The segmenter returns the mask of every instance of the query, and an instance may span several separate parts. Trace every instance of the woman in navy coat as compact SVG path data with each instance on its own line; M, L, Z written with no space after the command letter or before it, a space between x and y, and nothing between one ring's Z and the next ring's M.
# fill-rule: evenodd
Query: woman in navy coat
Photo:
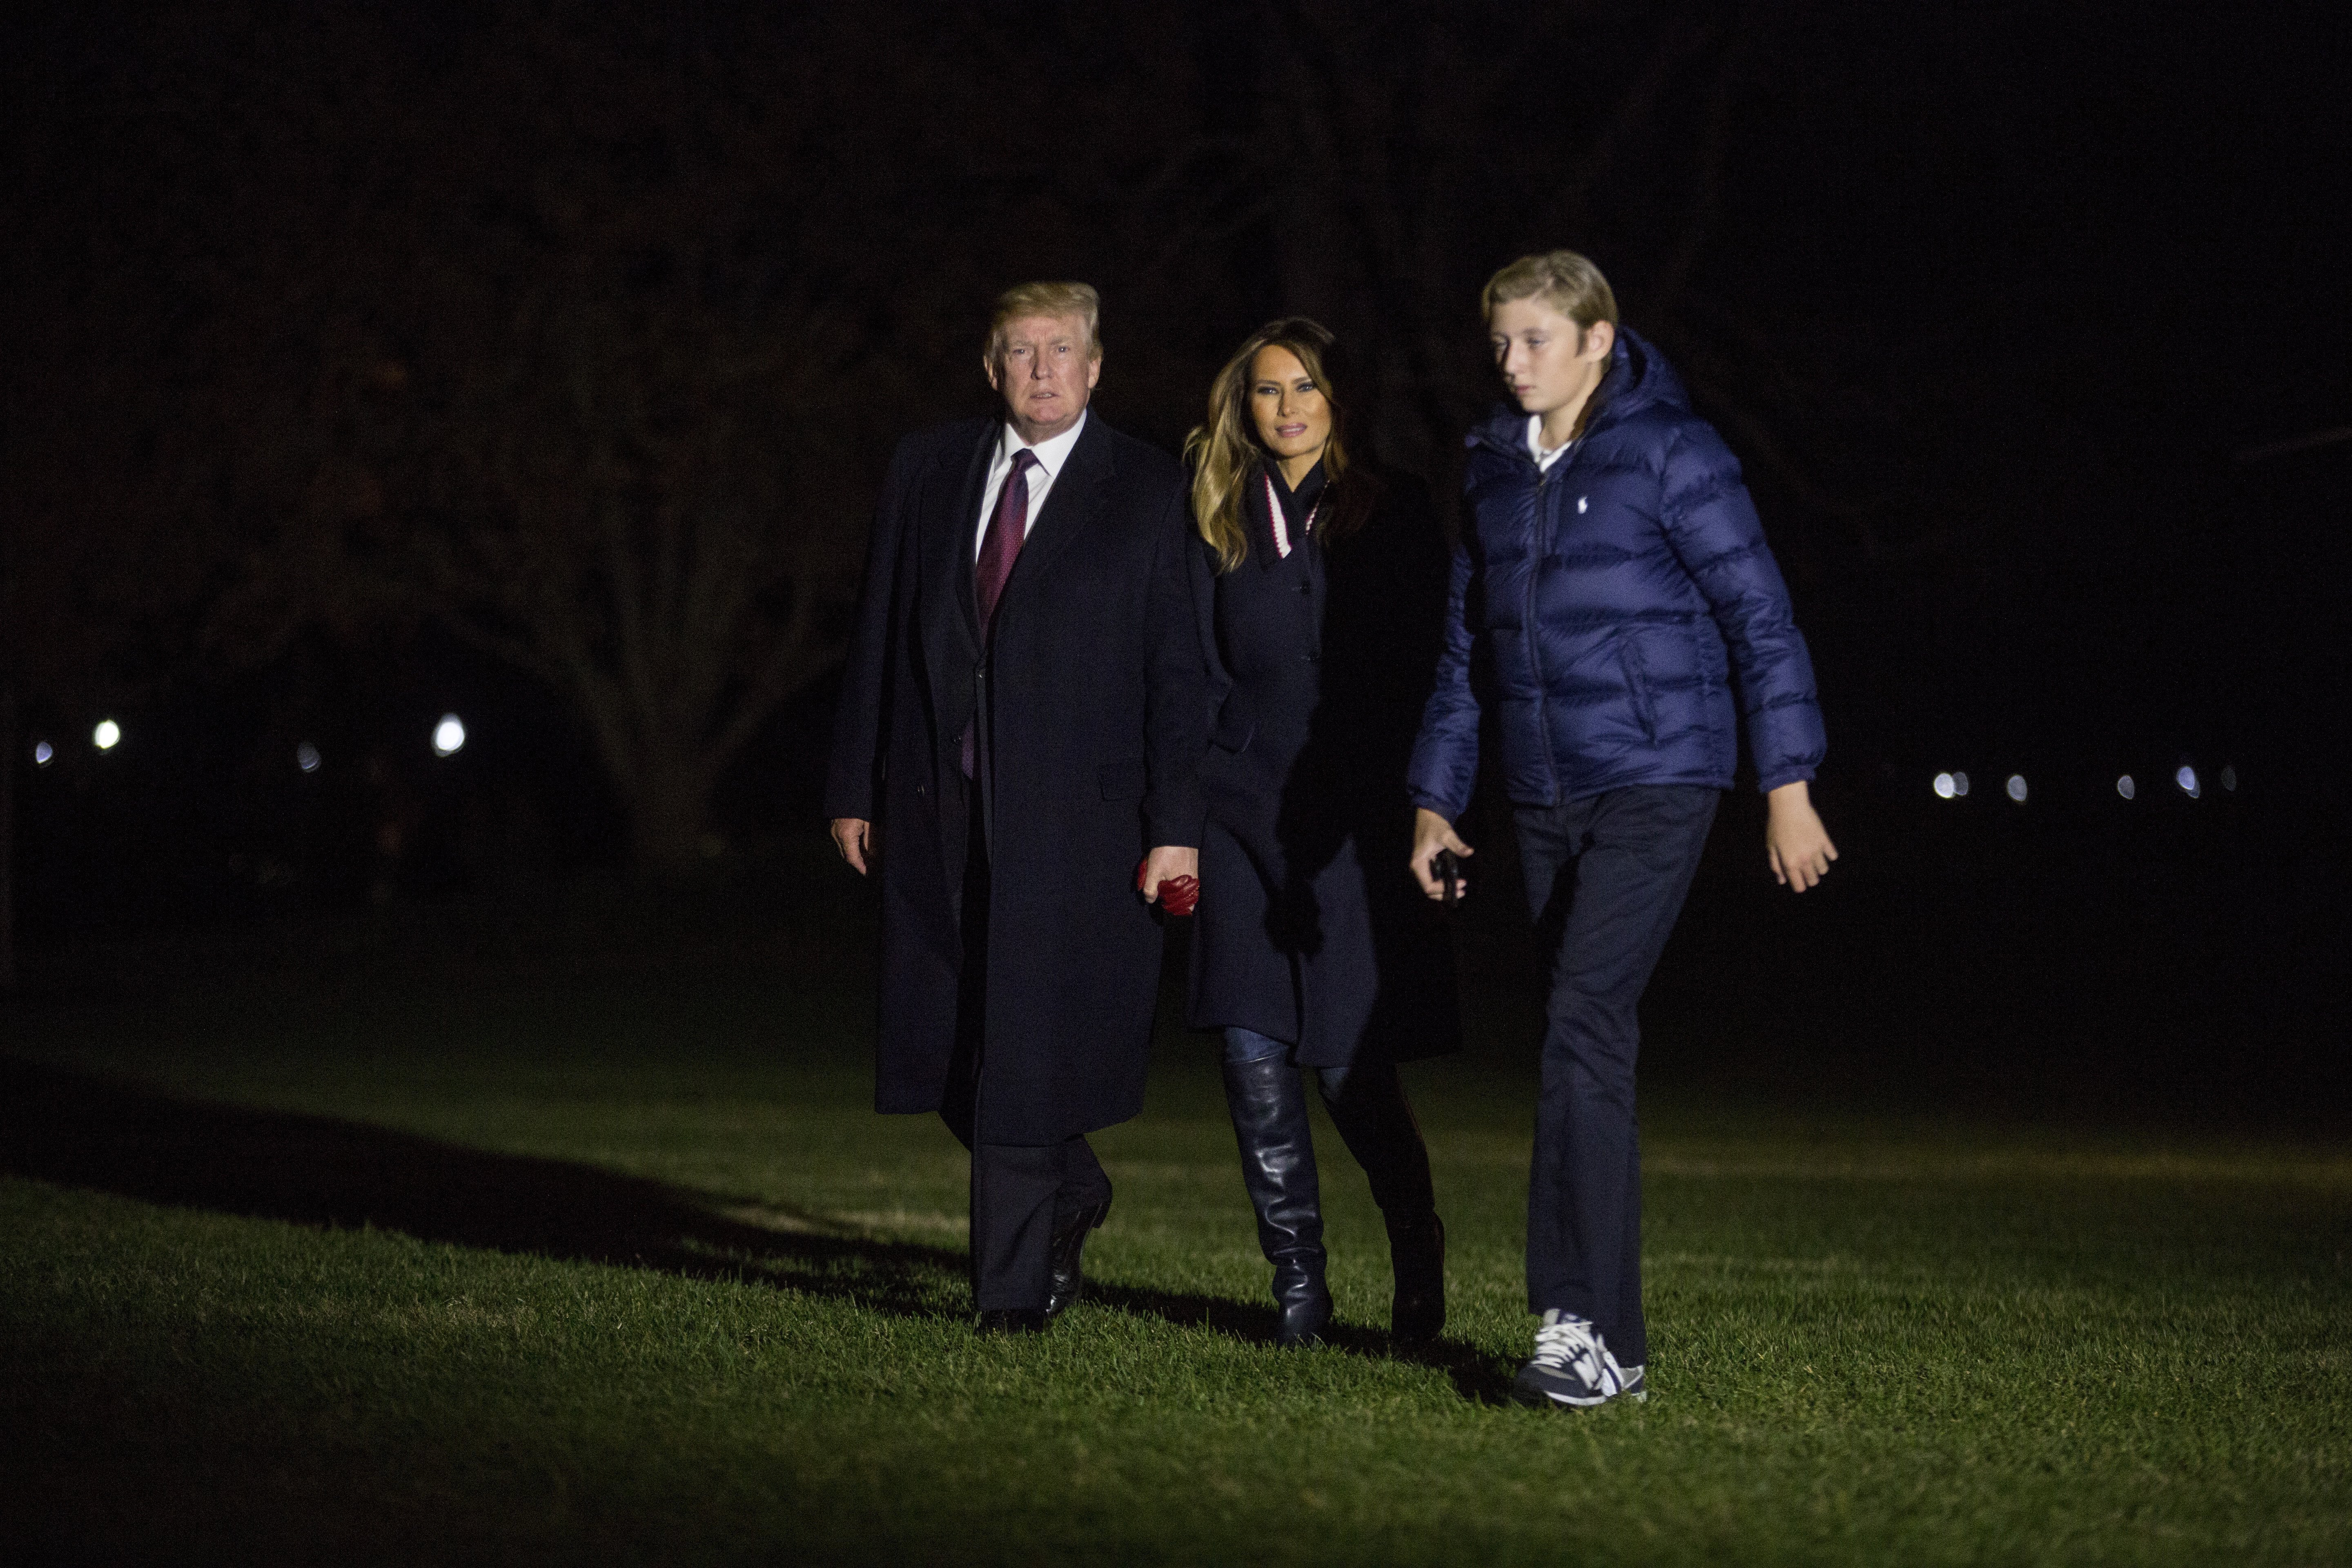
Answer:
M1253 333L1213 383L1207 423L1188 440L1199 547L1193 557L1194 595L1212 687L1213 736L1201 775L1207 809L1189 1002L1192 1025L1223 1031L1225 1087L1264 1251L1273 1264L1282 1344L1313 1343L1329 1315L1317 1172L1300 1068L1314 1068L1333 1121L1368 1176L1388 1228L1395 1281L1391 1331L1404 1342L1433 1338L1444 1321L1443 1241L1425 1149L1397 1077L1396 1063L1451 1049L1458 1043L1453 965L1444 931L1399 869L1411 847L1412 818L1403 777L1441 645L1449 555L1423 486L1349 460L1328 331L1310 321L1288 318Z

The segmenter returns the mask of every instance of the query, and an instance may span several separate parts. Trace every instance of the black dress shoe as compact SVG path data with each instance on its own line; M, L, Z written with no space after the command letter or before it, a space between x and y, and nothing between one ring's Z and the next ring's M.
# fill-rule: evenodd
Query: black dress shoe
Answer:
M981 1311L976 1332L983 1337L1043 1333L1047 1324L1047 1312L1038 1309L996 1309Z
M1080 1209L1056 1227L1051 1241L1049 1293L1045 1313L1047 1318L1057 1316L1082 1295L1084 1281L1081 1255L1089 1231L1101 1226L1112 1204L1108 1194L1097 1203Z

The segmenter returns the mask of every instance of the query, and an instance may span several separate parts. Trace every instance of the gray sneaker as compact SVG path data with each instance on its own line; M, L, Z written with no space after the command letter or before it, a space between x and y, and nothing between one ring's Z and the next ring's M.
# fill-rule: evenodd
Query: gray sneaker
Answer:
M1517 1402L1538 1407L1563 1406L1590 1407L1622 1396L1639 1404L1647 1398L1643 1367L1621 1368L1591 1321L1557 1310L1547 1310L1537 1331L1534 1357L1518 1371L1512 1394Z

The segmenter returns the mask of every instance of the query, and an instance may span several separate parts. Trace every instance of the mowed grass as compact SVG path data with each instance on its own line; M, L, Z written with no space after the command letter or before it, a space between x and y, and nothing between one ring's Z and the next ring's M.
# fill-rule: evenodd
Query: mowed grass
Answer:
M1118 1194L1087 1258L1097 1292L1038 1341L978 1341L965 1321L962 1155L935 1121L870 1113L865 973L849 938L703 961L544 964L327 956L286 969L230 953L113 998L95 986L10 1011L0 1086L0 1555L13 1561L677 1562L2318 1563L2352 1559L2351 1160L2343 1150L1754 1110L1667 1096L1644 1106L1653 1401L1643 1407L1531 1413L1501 1399L1529 1337L1520 1272L1530 1054L1509 1009L1481 1015L1473 1055L1410 1069L1452 1238L1448 1336L1433 1352L1398 1357L1385 1346L1386 1247L1360 1177L1326 1125L1321 1148L1341 1333L1328 1349L1279 1354L1210 1051L1172 1026L1163 1034L1147 1115L1097 1139Z

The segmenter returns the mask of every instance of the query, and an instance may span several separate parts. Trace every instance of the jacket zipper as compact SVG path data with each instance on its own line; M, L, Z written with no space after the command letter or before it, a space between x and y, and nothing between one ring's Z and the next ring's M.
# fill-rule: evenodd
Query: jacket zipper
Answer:
M1565 455L1548 470L1524 451L1519 458L1538 469L1532 517L1538 550L1531 554L1523 618L1530 667L1537 692L1539 741L1549 781L1549 805L1557 806L1561 803L1559 771L1552 751L1548 715L1548 689L1541 670L1537 609L1537 595L1544 546L1548 545L1549 531L1546 512L1547 485L1555 470L1573 460L1573 454Z

